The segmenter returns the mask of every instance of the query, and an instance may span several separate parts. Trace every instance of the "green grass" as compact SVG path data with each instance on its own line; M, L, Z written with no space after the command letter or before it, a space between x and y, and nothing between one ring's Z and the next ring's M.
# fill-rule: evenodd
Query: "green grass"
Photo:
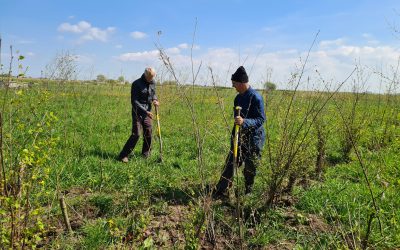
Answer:
M59 120L51 125L46 138L59 138L57 146L49 154L49 176L46 180L40 202L42 207L51 207L49 214L43 214L44 219L54 225L61 221L61 216L55 201L58 191L66 193L66 202L76 210L69 213L73 220L79 218L83 221L75 230L75 236L66 236L59 233L57 237L49 237L49 243L57 249L70 244L76 247L91 249L111 248L128 244L136 247L156 245L173 247L173 243L161 243L155 234L150 237L136 235L130 243L123 240L132 224L139 235L151 223L137 215L143 213L156 220L169 214L168 206L201 207L200 191L204 184L214 184L218 181L229 147L233 98L236 94L234 89L166 86L158 86L162 134L164 150L162 163L158 162L158 141L154 133L153 153L147 161L140 157L142 137L126 165L115 160L130 133L131 123L130 86L88 85L71 84L61 86L52 84L34 86L19 93L10 89L6 105L4 134L10 133L12 139L6 137L7 151L13 145L13 154L6 153L7 165L12 158L15 163L20 159L22 149L31 146L22 144L29 138L26 134L30 127L34 127L42 115L52 112ZM350 163L341 162L340 143L343 125L335 107L331 101L324 113L328 133L327 154L332 160L323 177L323 181L313 181L307 187L297 186L294 191L295 203L289 207L281 206L265 209L263 199L271 178L271 169L268 148L265 149L256 180L254 194L246 198L243 205L247 209L255 209L258 214L256 223L246 223L245 243L250 247L279 246L287 244L296 249L331 248L351 247L351 243L345 243L349 236L354 237L358 247L365 233L369 214L374 211L361 167L353 151ZM377 219L373 219L369 245L373 248L400 248L400 199L399 118L390 128L393 134L388 143L378 150L371 150L370 144L376 128L382 128L379 118L382 108L377 100L380 96L370 95L364 106L360 106L360 115L373 104L374 110L365 120L361 115L356 117L358 122L365 121L358 146L371 183L373 194L378 203L383 236L381 236ZM277 91L269 95L266 107L272 152L276 152L286 105L289 101L287 94ZM231 244L237 244L237 227L233 209L218 203L212 206L215 216L215 232L218 238L232 239ZM315 134L311 131L307 146L301 152L301 158L296 163L302 171L311 171L313 167ZM292 119L294 125L304 114L307 102L307 92L296 98ZM314 214L324 223L331 226L329 230L312 231L309 220ZM189 223L199 223L195 212L179 217L182 228ZM186 227L187 247L197 246L192 234L194 229ZM202 153L199 160L195 130L199 130ZM346 104L350 94L339 94L336 98ZM191 113L183 93L189 98L195 110ZM110 230L110 219L116 221L113 227L114 231ZM45 91L49 99L40 103ZM23 128L17 129L15 124L24 124ZM392 106L389 110L398 110L399 106ZM224 98L218 100L216 92ZM184 241L177 241L180 248ZM223 102L223 111L219 102ZM224 114L229 123L225 123Z

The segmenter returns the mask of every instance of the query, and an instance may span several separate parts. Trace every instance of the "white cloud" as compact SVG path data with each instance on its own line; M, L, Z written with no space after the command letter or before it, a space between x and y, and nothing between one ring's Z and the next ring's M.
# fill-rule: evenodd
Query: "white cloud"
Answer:
M152 51L134 52L121 54L121 55L117 57L118 60L123 61L134 61L145 62L149 62L153 61L153 62L158 60L159 52L158 50L150 50Z
M399 51L392 47L388 46L361 46L347 45L343 45L329 50L325 50L329 57L344 59L349 60L349 59L353 60L355 59L368 60L368 62L381 62L382 60L386 60L389 62L396 60L399 55Z
M337 38L339 39L331 40L324 40L319 43L319 46L322 48L327 48L337 46L343 45L345 42L345 38Z
M367 39L371 39L373 37L372 34L368 33L363 33L362 36L363 37Z
M151 61L155 62L155 61L159 60L159 51L157 50L153 50L149 51L137 52L132 52L121 54L115 58L121 61L133 61L142 62L146 61L147 62ZM186 62L184 63L190 62L190 58L188 56L188 60L184 59L187 56L181 55L182 50L189 48L190 48L188 44L182 43L184 44L180 44L176 47L173 47L164 49L165 53L172 58L173 58L175 63L180 62Z
M35 53L31 52L27 52L27 54L26 55L31 57L35 56Z
M380 79L373 71L385 70L390 72L391 67L397 64L400 57L400 51L394 47L386 46L362 46L343 44L338 46L330 45L330 48L319 48L311 52L305 70L304 80L310 77L310 84L306 81L302 82L301 89L324 89L319 80L319 76L314 71L318 70L326 81L331 81L336 85L348 77L355 67L358 62L369 69L369 77L366 82L366 89L370 91L377 92L382 91L379 86ZM299 51L292 49L284 51L276 51L263 53L259 55L251 54L244 65L250 76L251 85L260 88L263 82L270 80L277 83L280 88L289 88L288 81L291 77L291 73L296 73L301 65L300 57L304 60L307 55L307 51ZM221 80L221 84L228 83L229 87L229 78L239 65L239 52L228 48L213 49L208 52L204 59L208 59L209 64L218 75L225 76L226 80ZM348 81L344 86L342 90L351 90L354 81ZM266 79L267 75L267 68L273 68L272 79ZM341 44L340 40L335 44Z
M169 48L165 49L165 52L168 54L178 54L180 53L180 49L176 47L172 47L174 48Z
M337 83L342 81L353 71L356 66L366 67L368 69L365 76L369 75L366 80L366 88L371 91L378 92L380 79L378 79L376 74L372 74L375 70L390 69L391 66L396 65L400 55L400 51L394 47L386 46L361 46L345 44L339 46L328 48L320 48L310 53L309 60L307 66L308 70L307 74L316 79L316 76L312 74L316 68L326 80L332 80ZM351 90L351 88L354 83L353 81L348 81L344 86L343 90ZM285 71L289 73L288 69L283 67L281 71L275 71L277 77L285 74ZM306 52L302 52L300 56L304 59L306 56ZM280 66L282 63L277 62ZM359 81L355 78L355 82Z
M373 40L369 40L366 42L370 45L375 45L375 46L380 44L380 41L376 40L375 40L371 39Z
M147 34L143 32L137 31L133 31L135 32L131 32L130 35L132 38L137 40L146 38L147 36Z
M363 32L362 37L366 39L368 44L371 45L375 45L376 47L379 43L380 45L380 41L375 38L372 34L368 33L364 33Z
M67 17L69 18L67 19L74 19L76 17L72 15L71 15Z
M224 69L226 70L230 63L233 63L238 61L238 54L233 49L229 48L212 48L207 51L207 53L202 56L201 55L201 60L205 62L206 64L207 65L213 68Z
M183 44L179 44L178 47L178 48L183 49L188 49L189 47L190 46L186 43L181 43Z
M191 44L183 43L181 44L179 44L178 47L180 49L191 49L192 47L192 45ZM195 44L193 44L193 49L196 50L200 49L200 46L199 46Z
M101 29L96 27L93 27L89 22L83 21L81 21L76 24L64 23L63 23L59 25L58 30L60 32L64 32L78 34L80 35L78 42L81 43L87 41L97 40L102 42L106 42L111 34L115 31L115 27L109 27L105 29Z
M243 63L249 75L251 85L261 89L263 81L270 80L277 83L278 87L283 88L289 88L288 81L291 77L291 73L297 73L301 67L307 55L307 51L300 51L295 49L291 49L258 53L259 50L255 48L250 48L246 54L240 53L237 49L227 48L210 48L203 53L198 53L192 57L194 63L195 69L202 63L202 68L198 78L203 80L200 84L211 84L208 67L211 67L219 85L230 86L230 75ZM390 70L390 66L395 66L400 56L400 50L390 46L375 46L371 45L365 46L356 45L346 42L344 38L328 41L322 41L318 47L314 47L309 56L305 70L301 89L323 89L319 76L316 72L316 69L326 81L332 81L335 85L344 80L353 70L358 63L367 67L371 73L375 69L385 69ZM175 47L164 49L174 67L182 76L190 77L191 63L191 58L187 50L191 46L183 44L180 44ZM149 64L156 65L160 65L158 49L157 50L146 51L122 54L116 58L122 61L132 61L143 64L143 67ZM372 77L367 82L367 90L379 92L379 79ZM347 86L342 90L351 90L351 85L354 81L349 81ZM271 67L273 72L271 79L268 78ZM310 81L307 80L310 76Z
M123 46L119 44L118 44L114 46L116 47L114 48L121 49Z
M90 29L91 25L91 24L85 21L80 21L80 22L74 25L69 23L63 23L59 25L58 30L58 31L63 32L81 33L82 33L86 30Z

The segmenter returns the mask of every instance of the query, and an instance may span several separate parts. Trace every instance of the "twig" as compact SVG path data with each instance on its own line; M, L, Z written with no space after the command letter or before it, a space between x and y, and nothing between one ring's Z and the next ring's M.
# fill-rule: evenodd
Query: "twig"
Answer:
M305 67L308 61L312 48L313 48L320 31L318 31L315 36L313 41L307 53L305 60L302 65L299 76L298 77L297 83L294 90L288 106L285 114L284 123L284 133L283 138L286 138L287 134L286 135L288 123L287 125L288 120L288 116L292 107L295 95L299 86L300 86L301 80L305 70ZM282 153L282 151L285 147L286 149L286 143L285 143L281 145L280 149L280 153ZM295 80L295 79L296 78L292 79Z
M68 216L67 207L65 202L64 197L61 193L59 196L60 206L62 213L64 221L66 228L71 235L73 232L72 227L71 229L70 221Z
M197 27L197 18L196 18L194 30L193 35L192 41L190 54L191 62L192 80L193 88L197 78L197 77L199 73L202 63L201 61L200 64L195 75L194 70L193 53L195 38Z
M214 89L216 93L218 101L218 104L221 110L225 123L226 127L228 131L229 133L230 131L230 127L228 123L227 118L225 113L225 109L222 98L220 96L218 90L216 86L216 82L214 76L212 68L210 66L208 67L211 75L213 86Z
M369 237L371 230L371 226L374 216L375 216L374 213L371 213L369 216L369 218L367 226L367 231L365 236L362 240L362 249L367 249Z
M367 172L366 166L365 166L360 153L357 147L357 145L350 130L349 125L341 109L335 100L334 101L336 107L339 112L340 116L344 123L346 129L346 133L347 133L350 140L352 146L354 150L358 161L362 170L365 181L366 181L368 190L371 197L372 203L375 210L375 216L377 217L379 225L381 236L383 236L383 233L381 221L379 215L379 209L377 205L375 195L374 197L371 185L371 184L368 177Z

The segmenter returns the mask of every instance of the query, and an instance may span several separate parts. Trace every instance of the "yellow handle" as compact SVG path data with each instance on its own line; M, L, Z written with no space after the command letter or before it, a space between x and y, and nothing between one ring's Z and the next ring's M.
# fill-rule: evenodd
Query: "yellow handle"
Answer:
M156 108L156 114L157 126L158 124L157 128L157 132L159 137L161 136L160 121L160 117L158 112L158 108Z
M234 130L234 144L233 155L235 160L237 160L238 153L238 149L239 133L240 125L235 125ZM240 115L240 112L242 108L240 106L236 106L235 109L235 117Z
M158 129L157 130L159 138L161 135L161 130L159 125L159 123L157 127Z
M237 159L238 146L239 134L239 125L235 125L235 131L234 146L233 144L234 148L234 152L233 153L234 159Z

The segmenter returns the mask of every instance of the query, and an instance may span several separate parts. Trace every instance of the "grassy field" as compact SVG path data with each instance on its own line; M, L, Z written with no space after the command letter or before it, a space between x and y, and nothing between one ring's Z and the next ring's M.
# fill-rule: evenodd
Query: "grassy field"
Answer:
M212 201L206 191L218 181L229 147L234 89L190 86L158 85L157 90L160 103L161 128L163 140L163 163L159 162L158 141L155 131L152 155L148 160L140 157L142 138L126 164L117 161L116 157L131 133L130 85L60 84L40 84L29 88L16 90L1 90L3 107L2 118L2 186L0 214L0 243L6 247L36 246L55 249L176 248L180 249L217 248L316 249L343 249L352 248L391 249L400 247L400 105L398 96L348 93L338 93L332 96L328 93L281 91L262 93L266 102L268 136L252 195L243 196L243 178L240 170L228 201ZM64 197L73 233L67 232L59 203L60 197ZM239 194L240 202L235 198L235 191Z

